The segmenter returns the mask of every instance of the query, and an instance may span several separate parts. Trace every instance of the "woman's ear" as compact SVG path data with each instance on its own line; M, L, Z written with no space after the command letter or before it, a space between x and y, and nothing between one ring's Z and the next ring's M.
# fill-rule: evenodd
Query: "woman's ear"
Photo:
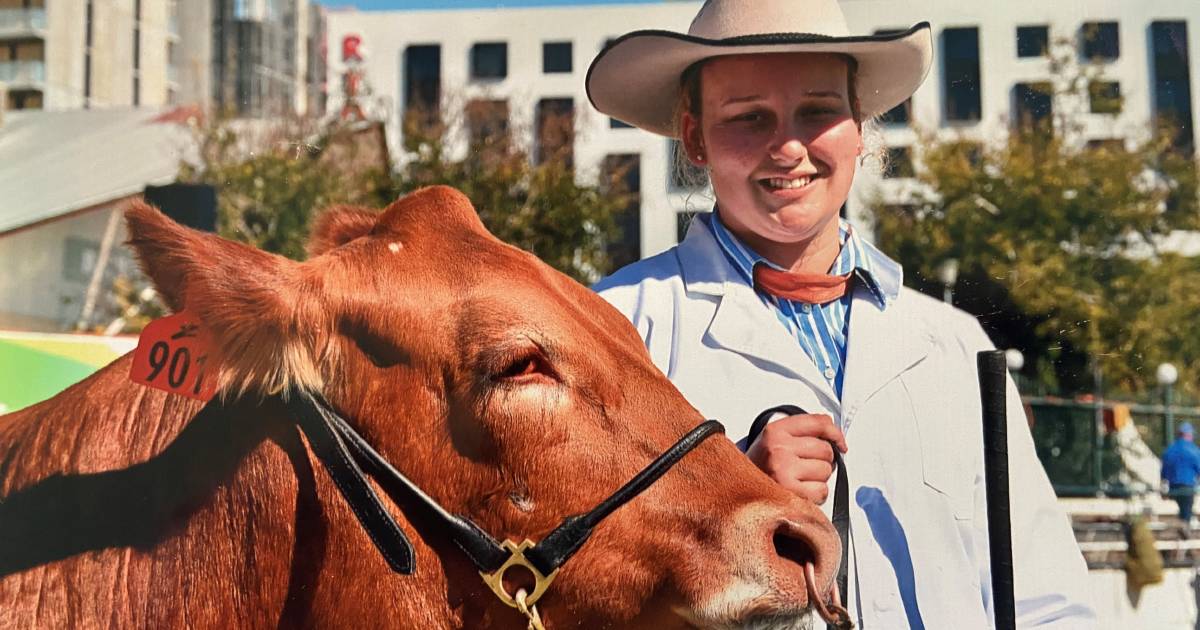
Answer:
M707 165L707 156L704 145L700 120L689 112L684 112L681 117L680 124L681 139L683 143L686 158L690 163L701 167Z

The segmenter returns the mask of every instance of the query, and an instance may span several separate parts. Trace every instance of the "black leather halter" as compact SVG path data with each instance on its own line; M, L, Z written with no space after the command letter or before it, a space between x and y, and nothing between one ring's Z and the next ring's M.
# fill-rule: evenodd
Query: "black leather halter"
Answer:
M716 420L705 421L692 430L619 489L589 512L566 517L562 523L536 544L528 540L518 543L511 541L499 542L465 517L451 514L390 464L316 394L302 391L287 398L284 404L306 436L314 452L326 468L344 498L389 566L398 573L409 574L413 571L413 548L403 532L367 481L366 474L370 475L392 496L400 495L411 505L425 511L441 525L458 548L473 562L487 583L503 602L528 614L522 606L532 606L545 591L560 567L586 542L593 530L604 518L648 488L683 457L712 435L724 432L724 427ZM523 566L535 576L533 593L513 595L507 592L502 582L504 573L510 566Z

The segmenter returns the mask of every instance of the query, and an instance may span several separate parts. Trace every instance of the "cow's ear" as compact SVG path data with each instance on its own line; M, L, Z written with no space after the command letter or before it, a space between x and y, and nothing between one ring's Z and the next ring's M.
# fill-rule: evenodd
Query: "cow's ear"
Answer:
M311 285L320 278L306 273L300 263L179 225L149 205L137 201L125 212L130 243L144 270L173 311L188 310L212 332L224 392L240 394L251 391L269 394L296 387L319 389L322 381L316 363L328 344L328 336L323 334L323 310L316 302L319 288Z
M351 206L334 206L321 213L315 220L306 248L309 256L316 256L370 233L375 226L379 216L378 212L364 208Z

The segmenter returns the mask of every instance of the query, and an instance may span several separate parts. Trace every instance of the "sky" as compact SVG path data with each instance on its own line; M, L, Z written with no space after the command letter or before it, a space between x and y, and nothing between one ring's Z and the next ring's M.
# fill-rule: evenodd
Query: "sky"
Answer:
M597 4L630 4L659 3L670 0L317 0L321 4L329 8L354 7L365 10L396 9L427 9L482 8L532 6L551 6Z

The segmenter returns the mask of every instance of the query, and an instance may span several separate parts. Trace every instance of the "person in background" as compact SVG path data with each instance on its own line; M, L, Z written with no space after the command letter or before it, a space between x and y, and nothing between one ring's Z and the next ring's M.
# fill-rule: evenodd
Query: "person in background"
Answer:
M716 200L712 212L696 216L679 246L621 269L594 288L634 323L656 365L704 415L724 421L728 435L764 473L791 491L848 518L847 587L840 590L851 618L861 628L991 628L992 603L976 352L994 348L974 317L903 286L903 269L839 216L865 148L863 127L915 93L934 59L929 23L886 35L852 35L836 0L708 0L700 9L688 33L638 30L616 39L597 56L587 74L588 98L601 113L681 142L688 162L705 170ZM1086 568L1067 519L1037 458L1019 395L1009 378L1008 408L1017 627L1092 628L1096 626ZM805 411L778 414L751 444L748 432L758 414L787 403ZM829 501L836 449L844 454L848 493Z
M1179 426L1176 432L1177 438L1165 451L1162 458L1162 471L1161 476L1171 497L1175 500L1179 507L1179 516L1186 524L1190 524L1192 519L1196 483L1200 473L1200 448L1194 444L1194 429L1192 424L1185 422Z

